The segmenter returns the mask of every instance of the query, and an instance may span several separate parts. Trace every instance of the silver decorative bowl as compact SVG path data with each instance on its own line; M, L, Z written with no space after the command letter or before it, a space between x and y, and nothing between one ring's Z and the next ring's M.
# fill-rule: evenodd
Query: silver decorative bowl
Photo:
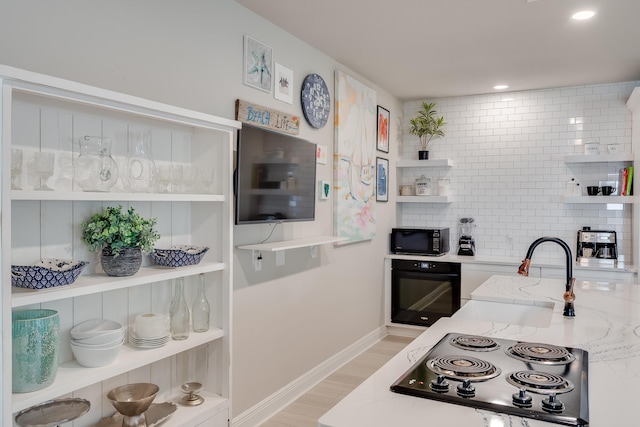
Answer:
M46 258L33 265L26 266L22 265L11 265L11 275L12 285L16 287L37 290L72 284L77 278L85 267L90 262L84 261L78 261Z
M154 249L149 255L153 262L158 265L170 267L179 267L198 264L210 248L202 246L182 245L175 245L168 249Z
M118 387L108 392L107 397L118 412L124 416L123 421L123 427L147 427L146 419L144 413L150 406L159 391L159 386L149 383L135 383Z

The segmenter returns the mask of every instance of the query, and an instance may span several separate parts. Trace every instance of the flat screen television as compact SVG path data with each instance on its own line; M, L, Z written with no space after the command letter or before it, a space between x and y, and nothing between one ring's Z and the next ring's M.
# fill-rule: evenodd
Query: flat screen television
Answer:
M237 163L235 182L235 224L241 224L298 221L313 221L315 214L316 145L305 140L293 136L243 124L243 128L238 131Z

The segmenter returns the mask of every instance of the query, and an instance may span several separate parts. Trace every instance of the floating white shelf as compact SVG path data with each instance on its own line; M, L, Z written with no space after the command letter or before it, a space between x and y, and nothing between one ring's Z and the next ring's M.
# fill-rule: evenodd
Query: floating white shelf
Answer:
M595 203L602 204L626 204L635 203L638 199L634 196L564 196L564 203L583 204L591 204Z
M225 196L214 194L186 194L164 193L134 193L102 192L72 192L40 191L12 190L11 197L14 200L28 200L73 201L159 201L182 202L225 202Z
M453 201L451 196L399 196L396 198L396 202L401 203L450 203Z
M255 250L269 252L281 251L291 249L307 247L331 243L335 243L347 240L347 237L325 236L314 236L302 238L275 242L244 245L237 246L237 249L248 250Z
M396 167L403 168L431 167L451 167L455 164L449 159L438 159L418 160L407 159L403 160L396 160Z
M587 163L610 162L630 162L634 161L632 153L621 153L619 154L608 154L586 155L565 155L564 160L565 163Z

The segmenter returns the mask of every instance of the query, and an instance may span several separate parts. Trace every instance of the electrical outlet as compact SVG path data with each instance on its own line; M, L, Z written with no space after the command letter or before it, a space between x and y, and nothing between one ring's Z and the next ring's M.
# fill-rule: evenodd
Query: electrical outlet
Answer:
M255 272L261 271L262 267L262 256L260 251L252 251L252 261L253 267Z

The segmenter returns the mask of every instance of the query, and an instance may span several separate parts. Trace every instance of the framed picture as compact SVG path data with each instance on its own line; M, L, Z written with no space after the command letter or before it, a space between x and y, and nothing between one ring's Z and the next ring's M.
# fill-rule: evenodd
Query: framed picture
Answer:
M273 62L273 55L272 48L245 34L244 39L244 84L270 93L272 88Z
M383 158L377 157L376 178L376 201L384 202L388 202L388 191L389 179L388 175L389 165L389 160Z
M293 71L285 67L278 63L275 63L275 72L274 97L279 100L283 101L289 104L293 104Z
M377 150L387 153L389 152L389 126L390 114L388 110L380 106L377 106Z

